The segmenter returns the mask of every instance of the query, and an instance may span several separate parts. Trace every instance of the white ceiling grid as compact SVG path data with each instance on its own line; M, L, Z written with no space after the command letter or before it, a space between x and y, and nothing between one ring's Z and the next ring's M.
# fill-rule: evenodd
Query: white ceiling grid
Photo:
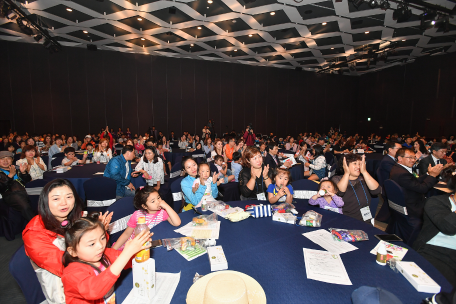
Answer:
M298 3L294 0L256 0L251 8L246 8L243 3L236 0L213 0L213 5L204 0L157 1L153 0L139 0L143 5L136 5L135 0L105 0L96 4L109 6L118 5L118 11L108 14L95 11L87 6L81 5L84 1L38 0L16 2L27 13L46 18L42 23L49 24L51 35L61 38L61 45L85 47L88 43L95 44L100 49L210 60L221 60L246 64L274 66L284 68L302 67L311 70L321 67L335 57L345 57L355 53L356 48L369 44L379 44L386 41L397 42L416 40L416 44L405 43L398 45L397 54L390 54L387 60L404 58L411 59L421 56L423 50L438 47L445 47L446 53L456 51L456 20L450 18L450 31L446 33L435 28L419 31L420 20L398 23L393 18L393 10L397 5L390 1L392 9L386 10L365 8L359 11L351 9L349 1L336 2L316 0L304 0ZM14 29L10 23L15 21L0 17L0 39L36 43L34 39ZM197 11L194 6L206 6L210 13L209 7L216 4L221 7L222 13L208 16ZM248 25L240 30L230 31L223 29L222 21L244 22ZM153 22L152 26L138 29L123 20L129 18L136 22L137 17L143 18L144 22ZM158 17L167 18L168 8L178 8L177 18L181 18L178 23L173 24ZM453 9L456 3L446 0L432 0L427 2ZM354 18L372 21L375 25L366 27L360 26L353 28ZM70 20L71 13L58 11L71 8L87 20ZM117 28L109 33L98 26L109 24ZM203 37L193 36L198 26L203 27ZM82 31L87 31L96 38L91 41L87 36L81 35ZM375 34L373 38L362 39L367 31ZM402 29L406 31L404 36L394 35L395 31ZM432 37L447 37L440 41L431 42ZM219 40L229 41L220 47L215 47ZM423 12L412 8L412 13L417 16ZM255 43L248 43L249 35L253 35ZM57 21L60 25L53 28L50 21ZM274 36L289 32L287 38ZM309 18L303 18L303 14L309 14ZM357 74L364 73L362 67ZM328 31L330 22L333 30ZM319 9L325 13L318 14ZM275 12L274 16L269 14Z

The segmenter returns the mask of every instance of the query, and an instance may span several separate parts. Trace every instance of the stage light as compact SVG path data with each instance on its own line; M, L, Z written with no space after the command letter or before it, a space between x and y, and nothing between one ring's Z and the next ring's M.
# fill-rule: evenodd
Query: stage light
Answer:
M273 15L271 16L275 15L275 12L270 12L270 15Z
M376 8L378 5L378 1L376 0L370 0L369 2L369 6L372 8Z
M353 5L354 5L356 9L360 9L359 8L364 2L364 0L355 0L353 1Z
M250 34L247 36L251 37L254 35Z
M407 40L403 39L400 41L404 42Z
M371 118L367 118L368 121L371 121Z
M190 44L191 47L195 46L193 45L195 44Z
M211 4L213 3L213 0L208 0L208 3Z
M198 30L201 30L203 28L201 27L197 27Z
M408 21L412 15L412 13L410 9L404 4L400 4L397 9L394 10L393 15L393 20L397 20L397 23L400 23Z
M435 25L436 22L434 20L430 22L432 23L430 24Z
M237 52L237 49L233 50L236 52Z
M83 33L88 34L88 31L83 30Z
M380 7L382 10L386 10L390 8L390 5L388 1L386 0L382 0L380 3Z
M143 19L140 17L137 18L138 21L142 21Z
M323 22L322 24L323 26L328 24L326 23L328 22Z
M72 12L72 9L71 8L67 8L65 9L69 12Z
M141 38L142 41L146 40L144 39L146 38Z
M365 34L369 34L370 32L369 31L365 31Z
M334 50L334 47L332 47L331 50Z

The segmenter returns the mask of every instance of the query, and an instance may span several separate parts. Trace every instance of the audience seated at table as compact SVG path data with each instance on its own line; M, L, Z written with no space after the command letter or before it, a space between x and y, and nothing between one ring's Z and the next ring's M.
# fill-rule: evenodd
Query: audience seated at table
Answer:
M242 162L243 168L239 175L239 184L241 196L241 200L266 200L268 187L271 183L271 179L269 175L269 166L263 164L263 159L259 151L256 147L247 147L247 148L242 157Z
M23 164L27 164L27 171L30 175L32 180L43 179L43 174L47 169L47 167L37 151L37 147L35 146L29 145L24 148L24 150L21 155L21 158L15 164L19 166Z
M446 144L439 142L435 142L430 148L430 155L422 159L421 160L418 166L419 174L422 175L428 173L429 164L433 167L437 164L446 165L448 161L443 157L445 157L447 152L447 148L448 148Z
M291 205L293 200L293 188L290 184L291 180L291 176L290 172L286 169L276 168L271 173L271 179L274 181L267 187L268 196L268 200L270 204L280 203L284 202Z
M63 141L60 137L56 137L54 143L50 148L48 154L49 158L48 167L51 167L52 156L58 153L62 153L67 146L62 146L63 142Z
M87 157L87 153L84 154L82 160L78 159L75 155L75 149L72 147L66 147L64 150L65 158L62 160L61 165L64 166L74 166L78 165L83 164L86 162Z
M158 153L155 147L151 146L147 146L144 151L144 155L140 159L139 163L135 166L135 172L139 172L143 174L143 177L146 181L149 186L155 186L154 189L159 190L160 186L164 184L164 167L163 162Z
M86 146L89 142L94 146L95 146L95 142L92 140L92 136L90 135L86 135L84 139L84 142L81 147L82 150L86 150L87 149Z
M134 149L132 145L127 145L121 149L121 154L111 159L107 165L104 172L104 176L115 180L117 184L116 191L116 198L118 199L123 197L134 196L135 192L135 188L131 182L131 177L137 177L139 173L134 173L131 168L131 161L135 158L135 154Z
M433 196L427 199L424 205L424 220L422 229L412 247L437 268L444 277L456 288L456 204L454 196L456 189L456 175L452 175L448 182L447 187L451 193L437 196Z
M337 186L333 181L328 179L329 178L325 178L321 180L319 187L319 191L309 199L309 205L317 205L321 208L342 214L343 214L343 209L344 203L343 199L336 194L340 191ZM322 196L320 192L322 189L324 193Z
M415 152L417 159L418 164L421 160L429 155L428 151L423 141L421 140L415 140L413 143L413 148Z
M22 217L28 222L36 215L30 205L28 196L24 185L32 180L32 179L27 169L27 163L22 163L18 171L13 164L13 159L14 155L8 151L0 151L0 194L2 197L3 201L13 209L21 213Z
M387 151L387 154L383 156L381 163L380 161L379 170L381 178L380 180L378 175L377 179L381 186L382 185L383 185L385 180L389 179L390 174L392 167L396 165L397 164L396 159L396 152L403 147L399 144L400 143L388 141L384 146L384 150Z
M181 188L185 202L183 207L183 211L191 210L195 206L199 205L203 197L206 193L206 191L210 184L211 189L210 192L215 199L218 195L218 190L217 185L219 173L214 173L209 182L205 182L209 180L209 176L204 180L204 184L197 181L198 177L198 165L194 159L190 156L187 156L182 159L182 170L185 175L181 182ZM207 167L207 164L202 163L200 166L204 166Z
M320 180L325 177L326 171L326 159L324 155L323 148L321 145L317 144L312 147L312 154L309 158L309 162L304 162L304 166L308 167L311 169L309 171L305 171L304 174L305 176L309 176L308 180Z
M376 215L371 214L369 208L372 197L381 193L381 188L376 180L367 172L366 168L365 155L361 156L357 154L350 153L340 157L338 167L340 170L331 180L335 182L339 190L337 195L343 198L344 204L342 208L343 214L367 223L371 223L371 219Z
M47 184L43 189L41 193L38 205L38 215L31 220L23 231L22 236L26 253L29 257L48 303L65 303L65 298L61 278L63 271L62 257L65 250L64 234L65 228L69 226L82 216L82 202L71 182L63 179L55 179ZM107 213L100 217L100 219L106 227L109 225L112 215Z
M237 151L236 148L236 139L234 138L229 138L228 140L228 144L225 145L223 149L225 153L227 160L230 161L232 160L232 156L235 151Z

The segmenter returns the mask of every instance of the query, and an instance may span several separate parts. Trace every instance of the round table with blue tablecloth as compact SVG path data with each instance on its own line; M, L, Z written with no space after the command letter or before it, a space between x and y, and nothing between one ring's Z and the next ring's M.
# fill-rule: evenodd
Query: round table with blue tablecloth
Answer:
M358 249L341 255L342 260L353 285L338 285L307 279L303 253L303 248L324 250L319 246L308 239L301 234L321 228L304 227L273 221L271 217L261 218L249 218L240 222L234 223L219 217L221 222L219 239L216 244L222 246L228 263L228 269L245 273L258 281L265 291L268 303L351 303L351 293L361 285L378 286L392 292L404 303L418 303L430 294L417 292L401 273L396 273L387 266L381 266L376 263L376 256L369 253L379 241L373 235L385 233L377 229L353 218L329 211L313 207L301 202L296 204L300 216L309 209L315 210L323 216L321 229L335 228L362 229L370 236L368 241L353 243ZM208 256L204 255L188 262L175 251L168 251L163 246L152 250L152 256L155 260L157 272L177 273L181 272L180 280L171 303L185 303L187 293L192 284L196 272L202 275L211 274ZM404 260L413 261L441 286L443 291L449 292L452 288L446 279L426 260L408 246L401 242L396 242L400 246L409 248ZM116 286L116 298L120 304L132 289L132 269L123 272ZM174 232L175 228L166 221L151 229L154 233L153 239L173 238L183 236ZM192 212L179 213L184 226L196 215ZM259 203L256 201L234 201L227 204L243 208L247 205Z

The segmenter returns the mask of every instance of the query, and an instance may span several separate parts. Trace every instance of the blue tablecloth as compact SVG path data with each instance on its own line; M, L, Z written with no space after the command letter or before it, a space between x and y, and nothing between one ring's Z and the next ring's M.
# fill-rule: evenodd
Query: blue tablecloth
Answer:
M217 245L222 245L227 258L229 270L240 271L256 279L265 291L268 303L351 303L351 292L362 285L379 286L393 293L404 303L418 303L429 294L418 292L400 273L396 273L387 266L381 266L376 263L375 256L369 253L379 241L373 235L385 233L362 222L346 216L299 203L297 207L301 217L304 210L314 209L323 214L323 224L321 228L327 229L331 227L354 229L361 229L368 233L369 241L353 243L360 249L340 255L353 285L349 286L330 284L307 279L302 248L323 249L303 236L302 234L319 228L303 227L272 221L271 217L258 219L252 218L236 223L220 218L221 224L220 237L217 241ZM156 262L156 272L181 273L180 281L171 303L185 303L186 296L196 272L203 275L211 273L208 257L204 255L188 262L175 251L168 252L164 247L153 249L152 255ZM397 245L409 248L404 260L415 262L442 287L442 291L451 291L452 287L440 273L428 262L416 252L401 242ZM130 269L122 272L116 288L116 298L120 304L132 289L132 274ZM155 239L181 237L168 222L164 222L153 229ZM187 224L196 215L192 212L180 213L183 225ZM248 204L257 204L257 201L237 201L228 203L232 206L243 207Z
M103 172L107 164L100 164L92 163L90 164L85 164L81 166L73 166L71 169L64 173L57 173L54 171L49 171L44 173L43 178L45 180L51 181L51 180L59 178L68 179L74 186L79 196L84 200L85 198L85 192L83 187L83 183L91 178L103 176L102 174L98 175L94 173ZM145 186L146 184L145 180L141 176L135 177L137 178L132 178L131 183L137 188L141 186ZM133 170L136 165L132 165Z

